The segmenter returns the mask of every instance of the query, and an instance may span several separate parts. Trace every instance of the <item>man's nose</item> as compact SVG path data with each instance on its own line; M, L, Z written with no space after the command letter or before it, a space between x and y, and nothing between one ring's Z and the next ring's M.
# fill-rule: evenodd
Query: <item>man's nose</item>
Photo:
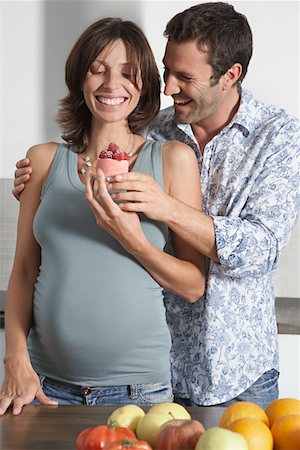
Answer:
M179 94L181 90L179 85L178 82L174 76L170 75L168 75L168 76L164 78L165 86L164 90L164 94L168 96L172 95Z

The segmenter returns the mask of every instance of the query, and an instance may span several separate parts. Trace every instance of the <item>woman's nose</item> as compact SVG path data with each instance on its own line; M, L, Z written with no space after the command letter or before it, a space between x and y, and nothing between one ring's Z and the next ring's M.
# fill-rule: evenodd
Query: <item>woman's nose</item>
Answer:
M120 83L120 75L117 73L111 72L107 72L105 75L104 83L103 83L105 88L111 90L116 88L119 87Z

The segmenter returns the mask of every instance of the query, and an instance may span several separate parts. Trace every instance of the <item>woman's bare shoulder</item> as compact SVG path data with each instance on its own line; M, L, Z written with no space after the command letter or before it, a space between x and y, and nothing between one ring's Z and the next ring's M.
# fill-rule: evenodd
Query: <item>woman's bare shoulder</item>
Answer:
M41 160L50 158L54 156L59 145L57 142L49 142L47 143L37 144L29 148L26 155L29 159L33 159L31 158L42 161Z
M183 169L184 167L188 168L192 165L197 165L197 159L194 150L189 146L181 142L174 140L170 141L166 141L163 146L163 156L164 164L171 168L177 167Z
M189 146L179 141L175 140L170 140L172 141L165 141L163 147L163 151L166 157L172 161L172 160L182 162L191 160L194 161L196 157L194 150Z
M199 168L194 150L189 146L178 141L168 141L164 143L163 150L163 168L165 189L167 193L183 201L190 197L190 192L191 190L200 192L200 177ZM187 192L186 197L185 196L184 192Z
M30 159L30 165L32 168L33 172L37 178L45 179L48 173L53 160L57 150L59 144L55 142L47 142L49 143L38 144L33 146L28 149L26 157Z

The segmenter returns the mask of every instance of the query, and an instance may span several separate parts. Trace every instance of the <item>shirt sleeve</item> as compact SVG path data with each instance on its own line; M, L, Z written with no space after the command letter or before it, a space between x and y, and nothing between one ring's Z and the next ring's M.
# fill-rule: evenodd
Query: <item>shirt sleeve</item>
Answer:
M217 252L221 266L225 273L230 276L239 278L248 276L257 277L275 269L281 252L288 241L299 214L300 195L299 188L299 163L300 141L299 123L295 120L289 120L271 139L268 148L264 148L267 156L264 162L263 168L258 175L251 191L238 217L218 216L212 216L214 222Z

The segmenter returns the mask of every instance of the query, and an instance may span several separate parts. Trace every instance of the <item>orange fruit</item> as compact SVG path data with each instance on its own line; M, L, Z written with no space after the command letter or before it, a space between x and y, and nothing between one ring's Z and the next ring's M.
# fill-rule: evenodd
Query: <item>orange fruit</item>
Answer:
M265 411L269 419L270 427L272 427L273 423L279 418L286 415L291 414L296 414L300 415L300 400L293 398L283 398L272 401L267 407Z
M239 419L231 423L228 427L229 430L236 432L242 435L246 440L248 444L250 450L273 450L273 439L272 434L268 426L260 420L254 418L248 417Z
M289 414L291 415L286 415L279 418L275 421L271 429L274 441L274 448L277 450L300 450L300 415L296 414Z
M229 424L239 419L247 417L251 417L260 420L269 427L269 421L267 416L264 410L259 406L253 403L249 402L236 402L226 408L221 418L220 422L220 426L224 428L228 428Z

